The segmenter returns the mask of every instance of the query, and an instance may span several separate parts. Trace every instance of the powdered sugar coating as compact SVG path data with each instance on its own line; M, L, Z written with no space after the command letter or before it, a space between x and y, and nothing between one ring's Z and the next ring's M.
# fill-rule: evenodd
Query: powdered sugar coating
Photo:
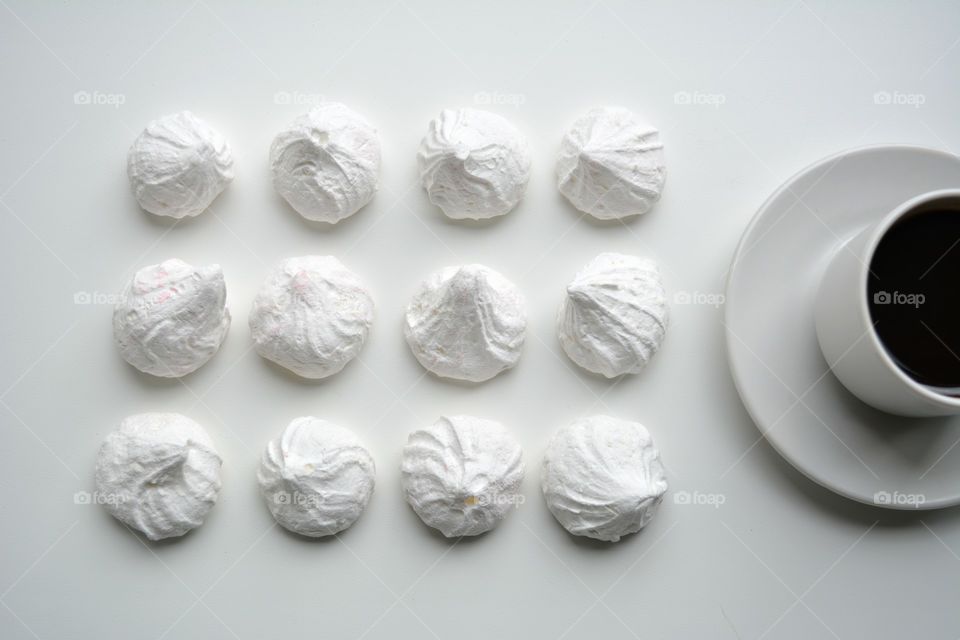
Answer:
M225 139L205 122L187 110L151 121L130 147L127 160L128 175L135 197L142 208L153 214L177 218L196 216L206 209L233 179L233 160L231 150Z
M605 416L595 416L579 420L558 430L551 440L544 456L541 474L541 488L548 507L560 524L572 534L607 541L615 542L625 535L639 531L651 520L667 489L667 482L659 454L647 429L642 424Z
M332 423L310 416L294 419L279 437L270 442L263 453L258 474L260 489L273 516L286 529L305 536L316 537L336 534L348 528L360 517L374 491L376 470L372 456L352 432Z
M226 305L226 289L221 266L214 264L195 268L178 258L139 269L124 289L115 308L113 318L114 339L123 358L140 371L161 377L180 377L193 372L212 358L226 337L232 319Z
M220 475L221 459L208 435L199 424L184 416L173 413L149 413L129 416L105 440L98 453L95 474L98 501L117 519L142 532L151 540L180 536L201 525L216 501L221 487Z
M275 190L299 213L310 220L334 223L353 214L371 201L378 189L381 158L381 147L376 129L362 116L341 103L324 103L301 115L275 137L270 150L270 159Z
M429 196L431 202L441 208L448 217L456 219L485 219L507 214L522 200L529 179L531 162L527 139L506 119L496 114L476 109L445 109L430 124L426 135L419 146L418 159L421 181Z
M266 279L255 299L249 317L249 324L256 350L261 356L282 366L305 378L320 379L337 373L360 352L367 338L374 317L374 304L371 296L361 279L332 256L304 256L286 259L277 266Z
M524 469L520 444L504 426L497 422L469 416L442 417L432 425L411 432L402 455L402 487L407 501L425 524L438 530L448 537L473 536L491 530L522 502L520 490Z
M559 310L557 322L560 343L569 357L581 367L609 378L629 373L639 373L656 353L664 340L668 323L669 308L658 265L650 259L614 253L603 253L587 264L568 286Z
M602 220L617 219L647 213L660 198L666 177L663 147L658 130L627 109L620 107L602 107L593 109L575 121L563 138L557 165L558 189L578 209Z
M494 270L481 264L447 267L430 275L418 288L406 310L404 328L406 340L421 365L438 376L476 382L484 381L516 365L520 357L525 335L526 315L524 298L514 284Z

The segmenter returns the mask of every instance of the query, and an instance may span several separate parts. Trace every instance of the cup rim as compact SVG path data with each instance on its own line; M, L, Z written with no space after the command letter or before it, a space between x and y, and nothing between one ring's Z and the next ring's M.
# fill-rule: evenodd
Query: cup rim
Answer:
M860 271L858 286L861 292L859 304L860 310L868 329L867 332L875 350L887 368L908 388L916 394L941 406L952 408L960 408L960 396L952 397L937 392L918 382L906 373L893 359L877 334L870 312L868 300L870 266L879 243L893 225L915 208L932 201L944 198L960 198L960 188L949 188L927 192L913 197L897 206L880 221L872 231L867 243Z

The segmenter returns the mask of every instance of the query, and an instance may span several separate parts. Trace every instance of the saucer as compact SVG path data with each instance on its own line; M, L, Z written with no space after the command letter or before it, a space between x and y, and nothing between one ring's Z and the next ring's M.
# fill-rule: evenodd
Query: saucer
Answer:
M817 162L788 180L763 204L746 229L734 255L727 281L725 312L726 340L731 373L744 405L761 432L775 450L807 477L836 493L864 503L896 509L932 509L960 504L960 417L906 418L877 411L850 394L829 370L817 343L812 306L822 273L836 249L909 198L931 190L960 187L960 158L947 153L915 146L885 145L848 150Z

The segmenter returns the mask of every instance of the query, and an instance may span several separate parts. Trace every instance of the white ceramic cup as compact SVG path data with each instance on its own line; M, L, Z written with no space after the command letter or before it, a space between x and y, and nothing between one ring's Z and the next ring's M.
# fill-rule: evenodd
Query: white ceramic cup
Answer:
M890 413L914 417L960 414L960 397L945 394L916 381L900 368L886 350L874 328L868 304L868 284L869 266L879 242L891 227L906 215L931 208L956 210L960 216L960 189L947 189L922 194L898 206L875 225L870 226L838 249L826 269L815 300L815 319L817 336L824 356L833 373L849 391L871 406Z

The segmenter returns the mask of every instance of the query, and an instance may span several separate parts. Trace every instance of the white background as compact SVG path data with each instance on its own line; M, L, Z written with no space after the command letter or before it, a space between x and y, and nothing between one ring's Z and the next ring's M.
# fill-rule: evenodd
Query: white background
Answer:
M725 363L721 307L675 304L666 345L643 374L611 383L579 372L560 352L553 321L563 286L586 261L605 249L659 258L671 293L718 294L737 238L760 203L786 177L825 154L866 143L905 142L960 149L960 7L951 2L566 2L425 2L230 3L3 2L0 7L0 234L3 273L0 456L0 637L91 638L435 637L652 638L957 637L960 632L960 511L892 513L848 502L806 481L762 442L734 392ZM222 497L202 528L175 542L147 545L95 506L74 504L74 493L91 490L95 454L104 436L128 413L179 411L206 425L224 459ZM570 537L552 520L537 492L538 463L551 431L577 417L601 411L647 424L668 466L671 491L650 527L612 547ZM527 452L526 503L490 535L453 544L425 528L399 496L398 455L408 431L445 413L470 413L502 420L516 432ZM377 322L361 357L332 379L308 384L268 364L252 352L246 313L261 279L279 258L312 253L336 255L370 284L378 306ZM517 369L474 388L425 376L401 338L401 311L420 277L443 265L483 261L513 279L528 297L531 326ZM222 350L206 367L181 381L157 381L126 366L112 345L110 305L74 303L76 294L115 294L135 269L170 257L224 266L234 324ZM306 541L275 527L257 492L255 473L261 448L293 418L309 413L358 431L378 463L377 490L364 516L338 540ZM535 165L526 200L511 215L486 226L448 222L416 184L415 150L429 120L444 107L477 105L486 100L530 137ZM266 157L273 134L319 97L346 102L379 126L384 150L381 192L370 206L333 228L306 223L273 194ZM552 166L564 127L591 105L626 104L662 128L670 174L663 199L653 213L626 224L597 224L582 218L555 191ZM214 125L234 146L236 179L208 213L174 226L138 210L126 182L124 154L149 119L187 107ZM675 504L674 496L684 491L722 506ZM888 92L894 104L876 104L875 92Z

